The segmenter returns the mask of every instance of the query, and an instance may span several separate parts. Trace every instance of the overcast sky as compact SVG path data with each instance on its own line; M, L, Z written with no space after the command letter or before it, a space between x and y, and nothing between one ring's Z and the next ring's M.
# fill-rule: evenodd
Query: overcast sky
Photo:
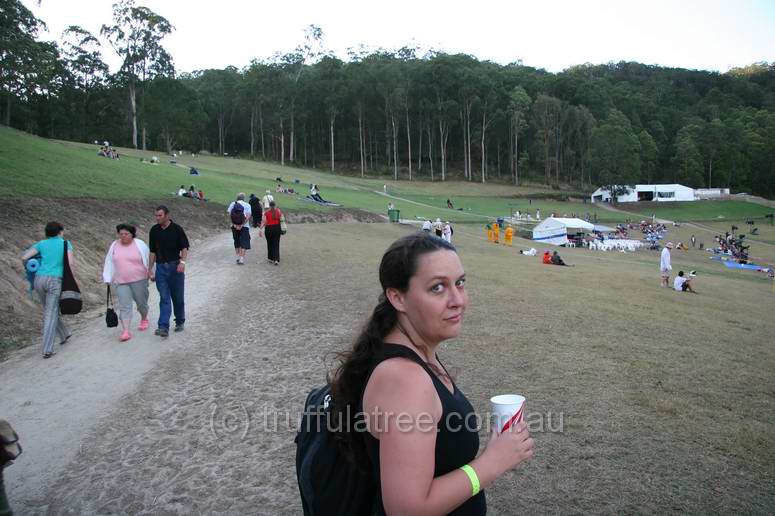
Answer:
M346 59L347 48L363 45L372 48L396 49L409 44L453 53L462 52L503 64L521 60L526 65L557 72L575 64L616 62L622 60L667 66L720 71L761 61L775 62L775 0L651 0L485 1L392 0L377 2L350 0L312 1L164 0L136 0L140 4L166 17L177 29L162 42L173 58L178 71L246 65L254 58L266 58L279 51L290 51L303 40L304 28L313 23L324 30L324 46ZM50 31L41 37L58 40L64 28L76 24L98 35L101 25L112 21L112 0L40 0L21 0L33 13L47 23ZM120 62L106 45L103 56L114 71Z

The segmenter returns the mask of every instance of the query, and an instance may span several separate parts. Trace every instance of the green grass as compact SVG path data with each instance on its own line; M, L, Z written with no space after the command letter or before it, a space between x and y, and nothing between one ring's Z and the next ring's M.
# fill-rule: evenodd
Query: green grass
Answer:
M210 201L224 204L234 199L237 192L262 194L266 189L275 190L275 177L282 177L285 185L295 187L301 195L274 195L280 207L286 209L324 212L337 209L302 201L310 183L319 184L323 197L349 208L359 208L378 213L386 213L387 203L392 201L400 211L402 219L439 218L457 223L483 223L490 217L508 216L515 210L534 214L538 207L544 219L553 212L560 216L576 214L583 219L588 211L592 218L597 212L598 221L609 225L623 220L628 216L576 201L564 202L548 198L528 200L527 195L558 195L555 191L535 186L517 187L509 185L459 181L439 182L394 180L383 177L363 178L333 174L325 170L303 169L258 161L208 156L185 156L178 158L178 165L171 165L164 153L120 148L122 160L110 160L96 155L96 145L48 140L3 127L0 131L0 188L11 198L36 197L83 197L103 199L149 199L162 201L176 191L181 184L188 186L192 183L203 190ZM736 201L709 201L652 205L618 206L634 213L636 217L650 217L653 211L660 218L685 221L714 221L741 220L746 217L761 217L773 209L751 203ZM163 161L156 166L140 161L157 155ZM200 170L201 176L189 176L188 169L191 165ZM451 199L457 210L446 209L446 198ZM384 184L392 198L382 195Z
M637 204L619 203L618 208L639 214L646 218L650 218L653 212L659 218L671 220L688 221L709 221L741 220L748 217L761 218L775 210L758 204L742 201L728 200L730 201L706 201L680 202Z

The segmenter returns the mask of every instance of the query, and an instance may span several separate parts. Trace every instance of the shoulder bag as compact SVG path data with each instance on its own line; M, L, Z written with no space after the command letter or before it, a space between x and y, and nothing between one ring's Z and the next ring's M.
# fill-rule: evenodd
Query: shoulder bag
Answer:
M111 292L110 284L107 284L107 290L106 309L105 318L106 326L109 328L117 327L119 322L118 317L113 307Z
M285 235L287 232L287 225L286 223L284 214L281 214L280 221L280 223L281 235Z
M59 303L61 315L72 315L80 313L82 309L82 300L81 293L73 274L69 262L67 241L64 241L64 248L62 288Z

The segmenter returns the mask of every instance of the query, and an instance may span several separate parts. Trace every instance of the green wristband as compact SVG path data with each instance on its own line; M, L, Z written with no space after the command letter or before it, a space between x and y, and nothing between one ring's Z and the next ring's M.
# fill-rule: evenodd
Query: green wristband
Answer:
M475 470L469 465L465 465L459 468L459 469L463 470L467 475L471 483L472 489L472 496L476 496L480 491L480 484L479 479Z

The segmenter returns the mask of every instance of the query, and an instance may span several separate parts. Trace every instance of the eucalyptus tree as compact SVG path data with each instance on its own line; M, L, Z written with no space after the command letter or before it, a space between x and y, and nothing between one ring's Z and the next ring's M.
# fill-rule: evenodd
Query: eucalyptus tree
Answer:
M137 86L159 75L174 75L174 68L171 55L162 47L161 40L175 29L168 20L147 8L135 5L134 0L119 0L113 7L113 25L102 25L101 35L106 38L116 53L122 59L121 72L126 78L128 87L129 103L133 147L138 148L138 129ZM143 137L143 148L146 141ZM140 110L142 116L142 103Z
M532 102L531 98L522 86L516 86L509 92L508 111L510 118L510 125L509 130L514 142L509 144L510 166L515 186L519 184L519 136L528 126L527 118Z
M557 98L542 94L540 93L533 104L533 123L540 138L537 138L535 144L543 156L544 176L546 184L551 183L551 175L552 159L550 156L556 147L556 139L562 106L561 101ZM558 165L555 159L555 168Z
M643 129L638 135L641 151L641 178L648 184L652 183L656 169L658 156L658 151L656 143L654 139L646 129Z
M591 154L591 160L597 181L605 186L611 193L614 200L631 186L637 183L640 178L640 143L633 131L629 119L618 110L612 109L605 120L592 131Z
M148 83L147 94L147 114L148 126L152 141L155 140L161 144L167 153L172 153L174 149L186 148L195 151L198 140L197 136L203 129L206 119L201 100L197 92L189 86L187 82L166 77L158 77Z
M238 93L241 87L242 76L235 67L231 66L224 69L209 69L193 73L195 87L204 102L204 108L211 120L214 120L218 155L223 156L227 151L227 140L234 118L235 113L238 109Z
M37 66L41 60L51 53L52 48L36 41L37 33L46 27L45 23L36 17L18 0L0 0L0 90L5 98L5 125L11 125L12 104L15 99L23 101L27 101L40 83L41 69Z

